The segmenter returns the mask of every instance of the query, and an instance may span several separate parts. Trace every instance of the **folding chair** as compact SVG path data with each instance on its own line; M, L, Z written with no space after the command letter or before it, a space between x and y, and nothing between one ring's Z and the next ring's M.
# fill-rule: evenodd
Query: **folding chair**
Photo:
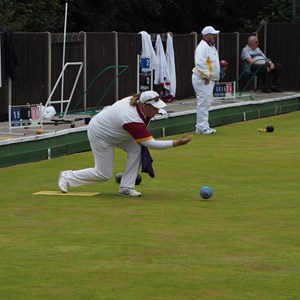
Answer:
M257 89L257 74L261 68L265 64L261 64L259 68L254 72L251 71L251 68L252 64L251 64L244 68L237 81L239 87L239 84L240 80L244 77L248 78L248 80L246 84L243 88L239 95L240 96L243 94L248 87L252 80L254 80L254 90L256 93ZM259 59L254 62L256 62L260 60L263 60L265 63L269 61L271 59Z

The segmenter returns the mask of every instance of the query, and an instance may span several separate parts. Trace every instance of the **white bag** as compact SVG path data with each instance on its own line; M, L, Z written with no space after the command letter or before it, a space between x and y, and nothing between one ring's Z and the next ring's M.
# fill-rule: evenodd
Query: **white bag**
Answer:
M46 107L42 106L42 117L46 119L50 119L54 116L56 115L56 111L54 107L52 106L48 106Z

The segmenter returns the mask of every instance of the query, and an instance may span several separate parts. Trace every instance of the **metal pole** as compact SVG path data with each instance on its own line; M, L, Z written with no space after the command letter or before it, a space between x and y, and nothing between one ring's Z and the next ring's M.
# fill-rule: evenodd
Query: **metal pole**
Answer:
M63 48L62 66L62 69L64 69L65 61L65 53L66 39L66 35L67 17L68 4L66 1L65 8L65 13L64 30ZM65 99L64 98L64 73L62 74L61 91L61 100ZM63 111L63 102L61 102L61 114Z
M7 74L8 80L8 105L11 106L12 104L12 81L10 76L8 75Z
M264 53L266 53L267 49L267 22L264 22L263 26L264 24Z
M236 54L237 52L236 59L236 82L237 84L236 88L238 91L239 87L239 82L238 82L240 66L240 52L239 54L240 50L239 51L240 47L240 34L237 32L235 32L237 36L236 49Z
M51 33L48 32L48 70L47 91L47 98L50 95L51 91L51 75L52 59L51 60L52 53L51 55L52 50L52 46Z
M87 47L86 43L87 41L86 32L84 32L84 45L83 43L84 51L84 56L83 61L84 59L83 74L83 83L84 91L86 90L87 86L86 87L87 77ZM83 108L85 112L87 109L87 96L85 93L83 103Z
M112 32L115 34L115 64L117 67L119 63L118 54L119 56L118 49L118 33L115 31ZM119 86L118 77L116 77L115 86L115 100L116 102L119 98ZM115 68L115 76L117 76L119 71L118 68Z

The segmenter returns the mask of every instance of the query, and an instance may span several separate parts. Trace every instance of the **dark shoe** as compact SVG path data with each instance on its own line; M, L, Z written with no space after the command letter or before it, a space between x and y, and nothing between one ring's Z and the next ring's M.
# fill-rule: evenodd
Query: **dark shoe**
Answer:
M163 99L162 99L165 103L169 103L173 102L174 98L172 95L168 95L168 96Z
M271 88L271 90L272 92L281 93L283 92L283 90L279 88L275 87L273 88Z
M265 87L263 88L262 89L262 93L271 93L271 90L269 88Z

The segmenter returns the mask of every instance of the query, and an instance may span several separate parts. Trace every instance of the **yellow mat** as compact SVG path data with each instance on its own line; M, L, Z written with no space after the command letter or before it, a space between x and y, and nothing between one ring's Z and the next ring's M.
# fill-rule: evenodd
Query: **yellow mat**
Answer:
M40 191L32 194L39 195L48 195L65 196L94 196L99 194L101 193L95 192L73 192L63 193L60 191Z

